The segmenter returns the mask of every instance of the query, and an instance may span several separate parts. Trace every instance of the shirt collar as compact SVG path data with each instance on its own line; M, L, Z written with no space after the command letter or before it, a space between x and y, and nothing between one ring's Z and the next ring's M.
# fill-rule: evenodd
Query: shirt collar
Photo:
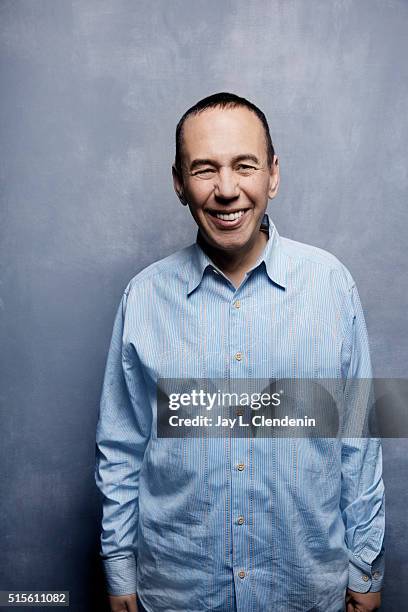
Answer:
M256 263L251 269L252 270L261 265L264 265L268 276L272 282L285 289L287 282L287 262L282 247L279 235L275 226L267 213L265 213L261 224L267 229L268 235L268 240L263 252L258 259ZM222 273L219 269L202 249L196 240L193 246L192 254L191 269L189 277L187 294L189 295L201 282L205 271L208 267L214 269L220 273ZM199 229L197 235L199 234Z

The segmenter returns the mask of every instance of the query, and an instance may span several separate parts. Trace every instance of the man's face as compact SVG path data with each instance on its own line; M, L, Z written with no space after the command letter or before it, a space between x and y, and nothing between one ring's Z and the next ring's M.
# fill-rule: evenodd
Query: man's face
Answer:
M244 106L227 109L215 108L187 118L183 127L182 161L183 165L182 178L173 170L174 186L178 195L182 194L206 242L217 249L232 252L241 252L254 245L259 235L259 229L269 198L273 198L277 193L279 182L279 170L275 156L272 168L268 168L266 141L263 125L256 115Z

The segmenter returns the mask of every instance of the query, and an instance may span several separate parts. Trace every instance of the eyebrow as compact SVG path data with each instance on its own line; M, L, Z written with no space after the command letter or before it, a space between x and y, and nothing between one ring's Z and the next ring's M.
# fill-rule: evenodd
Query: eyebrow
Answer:
M256 156L252 154L241 154L232 158L232 163L234 164L240 161L244 161L245 160L254 162L256 164L260 164L260 162ZM194 159L190 165L190 172L199 166L206 165L211 165L215 166L219 165L213 160L209 159Z

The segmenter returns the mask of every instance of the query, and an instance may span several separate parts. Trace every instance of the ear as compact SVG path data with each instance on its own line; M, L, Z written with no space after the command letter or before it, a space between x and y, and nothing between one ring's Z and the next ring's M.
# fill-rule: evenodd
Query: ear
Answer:
M173 184L177 197L179 198L181 203L185 206L187 205L187 202L185 198L182 178L180 174L175 165L174 163L172 166L172 170Z
M279 188L280 178L280 173L278 156L274 155L272 166L270 169L269 187L268 194L268 199L273 199L277 194Z

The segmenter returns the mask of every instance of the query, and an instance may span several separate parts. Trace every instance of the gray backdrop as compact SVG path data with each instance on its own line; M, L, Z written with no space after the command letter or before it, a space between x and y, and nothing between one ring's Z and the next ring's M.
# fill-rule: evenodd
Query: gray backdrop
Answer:
M407 194L408 2L401 0L279 0L251 2L244 0L137 0L2 0L0 6L1 90L1 288L2 340L1 426L0 589L70 589L72 611L102 610L104 595L98 552L100 501L93 481L94 439L102 377L115 311L128 280L148 264L196 240L194 223L173 193L171 173L175 124L183 111L201 97L225 89L253 99L268 115L282 173L280 193L268 209L281 234L331 250L347 265L356 279L366 314L376 376L407 376ZM399 612L407 607L407 440L384 441L384 467L387 492L387 576L383 610Z

